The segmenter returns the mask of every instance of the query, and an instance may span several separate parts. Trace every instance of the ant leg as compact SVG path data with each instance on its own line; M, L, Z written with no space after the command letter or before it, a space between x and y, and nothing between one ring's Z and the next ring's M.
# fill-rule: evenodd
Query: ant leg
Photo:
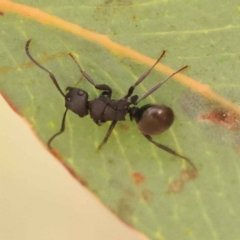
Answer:
M29 39L26 44L25 46L25 50L27 55L33 63L37 65L38 67L47 72L52 80L56 87L63 97L65 97L65 95L58 84L56 79L52 72L51 72L37 62L31 55L29 51L29 46L32 39Z
M135 83L134 85L130 87L127 94L124 98L125 99L126 99L131 96L136 86L140 84L150 73L152 70L161 59L165 54L166 53L165 49L157 60L152 67L139 77L139 78Z
M89 83L91 83L96 89L106 91L105 93L111 98L112 90L108 85L104 84L96 85L93 79L84 71L82 69L78 62L76 60L74 56L70 53L69 54L70 58L71 57L78 67L83 76L87 79Z
M51 144L52 141L59 135L64 132L65 128L65 122L66 116L68 109L67 107L66 109L63 116L62 121L61 127L60 131L55 134L49 139L47 144L49 149L52 149Z
M181 71L187 68L189 66L187 65L183 67L173 73L165 79L165 80L153 87L141 97L141 98L134 102L132 103L136 105L137 104L142 100L144 99L154 92L159 88L167 81L175 75Z
M148 140L155 145L160 148L164 150L169 153L179 157L183 159L191 165L193 169L197 172L197 170L195 166L191 161L190 159L179 154L173 150L168 147L154 141L151 136L147 135L144 135L146 138Z
M113 130L116 125L117 121L112 121L112 122L109 128L105 137L102 142L99 146L97 150L98 152L102 147L108 140L108 139L110 136Z

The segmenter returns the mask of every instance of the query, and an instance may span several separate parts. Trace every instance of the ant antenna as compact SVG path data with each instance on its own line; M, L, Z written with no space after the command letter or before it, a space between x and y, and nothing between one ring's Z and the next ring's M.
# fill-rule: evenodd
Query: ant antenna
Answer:
M27 55L33 63L37 65L37 66L43 70L48 73L54 84L62 96L65 98L65 95L58 84L58 83L55 77L52 72L51 72L37 62L31 55L29 51L29 46L32 39L29 39L26 44L25 46L25 50Z
M141 101L157 90L159 88L166 82L170 79L175 75L181 71L187 68L189 66L187 65L183 67L173 73L169 76L162 82L153 87L147 92L139 99L133 104L136 105Z
M76 60L74 56L70 53L69 54L69 55L73 60L76 64L78 66L79 70L82 74L91 84L95 86L95 82L93 80L85 71L83 71L79 64Z
M164 49L162 53L160 56L156 61L152 67L140 76L136 82L135 83L135 84L130 87L126 96L125 96L122 98L126 100L127 99L133 94L135 87L139 85L150 73L157 64L164 56L166 52Z
M101 85L95 84L95 83L93 79L84 71L82 69L79 64L76 60L74 56L70 53L69 54L69 55L73 60L76 64L78 66L79 70L89 83L93 85L96 89L106 91L105 93L110 97L111 97L112 91L112 90L108 85L104 84L99 84Z

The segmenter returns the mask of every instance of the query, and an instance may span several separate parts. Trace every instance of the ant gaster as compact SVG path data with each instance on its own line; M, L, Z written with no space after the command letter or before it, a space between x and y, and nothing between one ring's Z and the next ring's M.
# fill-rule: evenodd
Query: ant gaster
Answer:
M181 155L168 147L154 141L151 136L160 134L167 130L172 125L174 118L174 114L172 109L162 104L149 104L145 105L140 108L136 107L137 104L161 87L165 82L181 71L187 68L189 66L185 66L173 73L162 82L153 87L140 98L136 95L132 96L136 86L138 86L148 75L165 54L165 50L150 69L140 76L138 80L128 90L127 94L122 98L118 100L111 99L112 90L108 85L104 84L96 85L92 78L84 71L82 69L74 57L70 52L69 55L77 65L81 73L91 85L92 84L96 89L104 91L96 98L89 101L87 92L79 88L71 87L67 87L66 94L62 91L53 73L48 70L37 62L31 55L29 51L29 46L31 39L26 42L25 49L26 53L30 60L40 68L48 73L54 84L65 100L65 105L66 109L63 115L61 127L60 131L53 135L48 141L48 146L51 150L51 144L53 140L65 130L65 121L68 110L70 110L81 117L87 116L89 112L94 122L99 125L107 121L112 121L106 135L101 144L99 145L98 150L106 143L118 121L125 121L125 117L128 113L131 120L135 120L140 131L146 139L158 147L168 152L185 160L196 170L196 168L192 162L188 158ZM132 108L131 105L135 105Z

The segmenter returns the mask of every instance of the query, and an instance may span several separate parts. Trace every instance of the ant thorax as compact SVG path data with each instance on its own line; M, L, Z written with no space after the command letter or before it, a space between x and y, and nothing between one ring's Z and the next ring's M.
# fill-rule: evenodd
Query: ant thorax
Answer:
M104 122L109 121L125 121L125 117L128 113L129 105L132 103L126 102L128 101L122 99L118 100L110 99L108 96L104 95L100 95L99 97L92 100L88 102L88 106L91 118L95 121L94 122L100 125Z

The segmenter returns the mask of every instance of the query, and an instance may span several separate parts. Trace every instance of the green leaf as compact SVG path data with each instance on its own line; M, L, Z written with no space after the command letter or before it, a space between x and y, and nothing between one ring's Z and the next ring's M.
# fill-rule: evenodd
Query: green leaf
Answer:
M174 78L182 83L171 80L139 105L155 102L163 103L171 107L175 113L175 121L170 130L153 139L190 158L198 170L198 177L184 161L157 148L145 139L138 130L136 124L128 119L124 122L119 122L108 142L99 153L95 151L107 132L109 123L99 127L88 117L80 118L69 111L66 122L66 131L53 141L53 146L61 160L74 176L96 194L100 200L125 222L142 232L151 239L204 239L239 239L240 212L239 201L240 166L239 161L239 107L238 71L240 62L239 28L240 12L237 0L215 2L199 1L155 1L151 2L127 0L121 1L83 1L33 2L27 0L18 2L0 1L1 38L0 91L18 113L26 118L41 140L46 144L49 138L59 130L64 109L64 99L56 89L48 75L31 62L26 55L24 47L27 40L31 38L30 52L37 60L54 74L62 89L76 84L80 77L79 70L67 53L72 52L85 71L99 84L108 84L113 90L113 98L120 99L143 72L144 73L165 48L167 53L162 62L134 92L141 97L150 88L160 82L172 71L188 64L189 68ZM100 92L94 89L85 79L78 86L89 92L90 99L97 97Z

